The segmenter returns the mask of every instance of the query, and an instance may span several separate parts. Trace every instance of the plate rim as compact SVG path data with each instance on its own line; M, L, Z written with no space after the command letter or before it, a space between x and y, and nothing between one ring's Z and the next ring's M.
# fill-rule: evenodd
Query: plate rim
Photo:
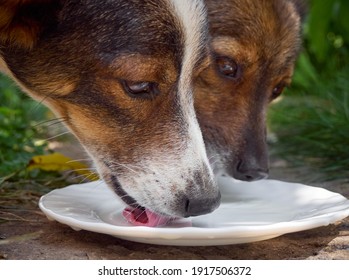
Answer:
M60 223L67 225L76 230L85 230L93 232L111 235L122 239L136 241L144 243L154 243L145 241L142 239L151 240L155 238L161 241L156 243L166 245L170 239L179 243L175 245L182 246L180 241L197 240L205 240L208 246L213 245L222 239L234 239L242 237L246 239L273 235L274 237L289 233L307 230L331 224L341 220L349 216L349 204L347 208L328 213L321 214L314 217L305 218L289 221L273 223L264 225L254 226L245 225L243 226L231 226L216 228L208 228L190 227L190 230L186 227L171 228L163 227L152 228L143 226L124 226L114 225L101 220L101 222L88 222L79 220L73 217L69 217L59 214L45 206L45 200L51 195L63 189L71 187L94 183L75 184L59 189L55 189L40 197L39 206L42 212L51 220L55 220ZM297 183L293 183L295 184L313 188L321 189L340 197L343 198L343 205L349 202L343 195L321 188L309 186ZM237 244L233 242L223 244ZM201 246L193 244L190 246ZM277 180L268 180L272 182ZM312 219L312 223L308 222ZM275 233L276 229L279 232Z

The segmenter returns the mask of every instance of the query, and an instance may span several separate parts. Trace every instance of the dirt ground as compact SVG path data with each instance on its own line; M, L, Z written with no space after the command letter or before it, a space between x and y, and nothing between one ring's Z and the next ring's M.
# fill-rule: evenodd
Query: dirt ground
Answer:
M102 234L85 231L76 231L65 225L48 221L36 205L28 205L0 211L0 215L8 221L0 224L0 259L22 260L35 259L92 259L96 260L103 259L150 259L155 260L166 259L193 259L197 260L238 259L242 260L251 259L271 259L275 260L286 259L340 259L349 260L349 217L337 224L297 233L289 234L270 240L246 244L223 246L201 247L182 247L150 245L126 241L117 238ZM307 183L304 178L310 176L305 176L304 170L298 170L287 168L282 160L272 160L271 178L294 182ZM340 181L311 185L320 186L339 193L349 198L349 182ZM80 150L74 151L76 144L73 149L64 147L65 151L79 159Z

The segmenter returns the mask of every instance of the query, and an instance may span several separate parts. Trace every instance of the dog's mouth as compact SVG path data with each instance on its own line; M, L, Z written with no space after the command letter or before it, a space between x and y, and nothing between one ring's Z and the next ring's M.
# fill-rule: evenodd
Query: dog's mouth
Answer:
M170 222L172 220L177 219L174 217L172 217L159 214L154 212L149 209L139 206L135 208L128 206L130 207L126 207L123 211L123 215L126 220L131 224L135 226L139 226L156 227L163 226Z
M163 226L170 222L171 220L175 220L177 218L154 212L153 211L138 204L136 200L127 194L120 184L116 176L111 176L111 180L113 188L115 192L128 206L123 210L123 215L126 220L131 224L135 226L141 226L154 227Z

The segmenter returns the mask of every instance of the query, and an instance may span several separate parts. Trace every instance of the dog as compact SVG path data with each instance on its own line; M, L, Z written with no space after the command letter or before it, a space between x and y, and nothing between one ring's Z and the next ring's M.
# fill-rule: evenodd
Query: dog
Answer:
M201 0L146 0L142 1L128 0L6 0L0 2L0 68L9 76L30 96L49 107L66 125L79 140L92 158L99 173L104 180L125 203L134 209L148 210L155 215L169 217L184 217L200 215L212 212L220 203L220 192L207 156L203 138L195 113L193 97L193 80L209 63L209 41L207 19L204 5Z
M211 40L212 59L208 67L203 70L195 81L195 107L209 157L217 176L222 175L233 177L239 180L250 181L267 178L269 169L266 135L266 113L268 104L282 93L285 87L290 85L296 59L301 47L301 25L306 13L306 3L301 0L206 0L208 12Z

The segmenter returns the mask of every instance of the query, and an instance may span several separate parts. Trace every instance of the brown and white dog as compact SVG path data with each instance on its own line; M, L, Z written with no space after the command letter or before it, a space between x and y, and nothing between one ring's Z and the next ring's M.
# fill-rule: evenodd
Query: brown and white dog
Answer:
M17 82L24 91L50 108L63 119L91 156L101 176L114 191L131 207L145 209L156 215L168 217L185 217L206 214L217 208L220 202L220 192L214 181L214 175L209 163L193 103L193 80L208 64L208 37L207 18L202 0L146 0L142 1L126 0L1 0L0 5L0 68Z
M303 15L302 0L206 0L209 12L212 58L209 60L206 16L200 0L105 1L79 0L21 0L23 1L0 1L0 66L30 95L43 102L64 119L67 125L89 152L103 178L127 204L149 210L159 216L180 217L204 214L214 210L219 204L220 196L209 165L200 129L196 119L197 114L208 153L217 172L229 175L242 180L253 180L264 178L268 171L267 149L265 138L265 116L267 105L290 83L294 62L300 47L300 20ZM195 114L192 97L192 83L195 79Z
M209 157L214 165L215 173L228 175L240 180L251 181L264 178L268 175L268 156L266 138L266 112L268 104L282 93L283 89L291 83L295 61L299 52L301 44L301 22L305 14L305 3L301 0L206 0L208 11L210 31L212 38L211 48L212 52L212 60L209 66L203 70L196 82L195 93L195 107L204 138Z

